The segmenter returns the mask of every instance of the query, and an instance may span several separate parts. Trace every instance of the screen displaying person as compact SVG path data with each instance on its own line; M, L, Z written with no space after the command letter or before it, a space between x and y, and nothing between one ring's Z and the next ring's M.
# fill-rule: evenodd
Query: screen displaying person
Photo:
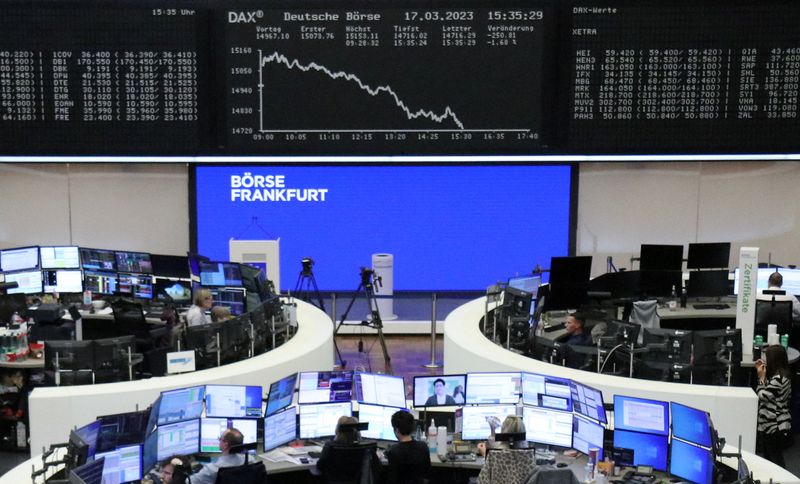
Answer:
M424 406L451 405L456 405L455 398L447 393L447 385L444 379L438 378L434 380L433 389L433 394L429 396Z

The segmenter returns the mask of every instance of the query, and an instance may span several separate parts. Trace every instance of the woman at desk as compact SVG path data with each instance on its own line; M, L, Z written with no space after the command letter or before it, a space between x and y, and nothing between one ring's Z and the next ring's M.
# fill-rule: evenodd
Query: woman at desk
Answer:
M536 466L535 459L535 448L527 449L527 442L524 436L526 430L523 420L516 416L507 416L501 427L501 434L522 434L522 440L516 441L511 446L505 442L494 442L494 429L495 425L490 421L491 435L487 443L478 444L478 452L486 457L485 463L481 470L477 480L477 484L513 484L525 482ZM525 450L500 452L500 449L508 449L511 447ZM492 450L487 454L487 450Z
M759 405L757 427L757 438L765 458L780 466L785 468L783 453L791 433L791 416L789 410L789 402L791 395L791 374L785 349L779 345L772 345L765 350L765 358L756 361L755 366L759 381L756 391L759 399Z
M211 323L210 319L204 312L212 308L213 302L213 298L211 292L207 289L200 289L195 292L194 303L190 308L186 314L187 326L197 326Z
M317 469L321 472L324 472L325 466L332 446L337 445L353 445L360 440L360 432L351 427L345 427L349 425L357 424L358 420L354 417L348 416L341 416L337 422L334 439L325 443L322 449L321 454L316 464Z

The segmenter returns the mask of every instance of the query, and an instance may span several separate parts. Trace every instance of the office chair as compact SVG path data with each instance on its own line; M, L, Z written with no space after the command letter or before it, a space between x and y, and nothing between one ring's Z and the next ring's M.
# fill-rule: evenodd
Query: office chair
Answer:
M266 468L262 462L258 461L257 462L247 463L241 466L219 468L215 484L265 484L268 482Z
M329 448L329 452L321 469L323 480L326 484L369 484L377 481L377 472L374 468L376 464L379 465L376 452L378 445L374 442L360 442L353 445L342 445L334 444Z
M487 453L485 463L478 477L477 482L481 484L525 484L537 466L536 467L535 449L530 448L528 449L492 449Z
M777 324L777 334L787 334L791 331L792 323L792 300L777 300L773 297L770 299L757 299L755 310L755 323L754 334L764 336L765 342L769 324Z

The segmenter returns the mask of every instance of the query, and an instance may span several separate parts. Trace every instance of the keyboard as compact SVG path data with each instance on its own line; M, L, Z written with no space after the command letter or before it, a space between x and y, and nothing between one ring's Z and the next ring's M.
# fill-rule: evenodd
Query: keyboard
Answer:
M731 308L728 304L724 303L703 303L701 304L693 304L692 307L699 310L719 310Z

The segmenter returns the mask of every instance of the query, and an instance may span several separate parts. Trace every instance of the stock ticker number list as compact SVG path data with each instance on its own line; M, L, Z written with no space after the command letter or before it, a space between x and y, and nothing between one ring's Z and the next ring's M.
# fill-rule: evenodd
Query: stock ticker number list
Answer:
M549 14L544 8L509 9L477 8L285 9L226 11L226 109L227 145L236 152L282 151L291 152L405 153L524 152L538 149L542 127L543 49Z
M201 76L197 45L197 15L193 9L161 9L120 7L26 7L4 7L0 22L0 125L4 134L0 139L0 148L7 152L46 151L66 150L79 153L136 152L140 149L164 152L196 150L200 115L199 94Z

